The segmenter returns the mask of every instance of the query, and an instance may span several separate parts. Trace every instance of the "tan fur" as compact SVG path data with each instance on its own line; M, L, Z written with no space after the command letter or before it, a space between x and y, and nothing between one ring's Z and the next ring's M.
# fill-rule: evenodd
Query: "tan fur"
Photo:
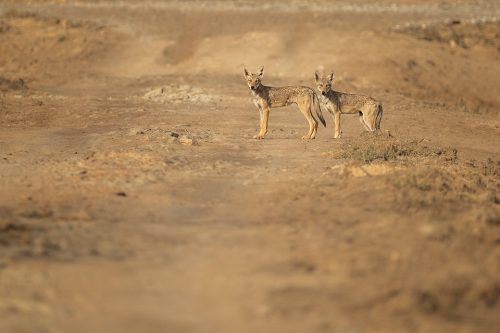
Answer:
M309 131L301 139L314 139L316 135L318 124L311 111L314 107L316 114L325 127L326 125L320 107L318 98L315 92L311 88L299 86L277 87L264 86L261 82L263 75L263 66L257 74L253 74L244 69L244 76L252 93L254 103L259 110L260 115L259 132L254 138L259 139L263 139L267 132L270 109L285 106L292 104L296 104L308 122L309 126Z
M318 90L319 90L323 107L329 111L334 119L335 127L334 138L341 138L342 132L340 122L340 114L358 114L360 121L367 131L374 131L380 129L380 124L383 112L382 106L380 102L370 97L362 95L345 93L332 90L332 83L334 76L332 71L326 78L322 77L316 72L315 77Z

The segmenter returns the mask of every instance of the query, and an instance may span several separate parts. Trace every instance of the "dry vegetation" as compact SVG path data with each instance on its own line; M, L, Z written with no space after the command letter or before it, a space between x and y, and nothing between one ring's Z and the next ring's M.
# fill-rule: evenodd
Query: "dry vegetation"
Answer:
M438 157L447 162L455 162L457 159L457 150L453 148L448 148L432 147L428 144L424 143L424 139L405 138L401 139L395 138L388 130L384 133L382 132L368 133L370 132L363 133L358 137L342 142L339 150L331 151L331 157L338 159L344 159L358 161L365 163L370 163L376 161L397 161L402 162L407 161L411 164L415 164L415 159L422 158L429 158Z

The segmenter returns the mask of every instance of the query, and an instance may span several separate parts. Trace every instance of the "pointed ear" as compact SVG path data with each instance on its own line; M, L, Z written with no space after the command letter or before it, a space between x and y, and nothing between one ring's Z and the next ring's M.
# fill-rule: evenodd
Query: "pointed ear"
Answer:
M327 78L328 80L328 81L332 82L335 77L333 71L331 71Z
M244 77L247 78L251 75L250 74L247 70L248 69L244 68Z
M320 76L318 72L316 70L315 73L315 79L318 84L320 81Z
M258 75L261 80L263 77L264 70L264 66L261 66L260 70Z

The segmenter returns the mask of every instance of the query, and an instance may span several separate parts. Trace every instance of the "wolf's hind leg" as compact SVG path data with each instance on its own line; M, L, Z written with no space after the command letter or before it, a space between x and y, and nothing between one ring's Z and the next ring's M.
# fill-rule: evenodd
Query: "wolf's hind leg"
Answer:
M341 138L342 134L341 126L341 122L340 118L341 114L340 111L336 110L334 114L334 120L335 124L334 128L334 138Z
M371 130L366 121L366 118L362 112L359 112L359 119L362 124L364 127L366 131L371 131Z
M367 130L372 132L376 130L376 122L377 118L378 106L376 105L370 105L363 113L363 121L367 128Z
M310 138L313 139L315 139L316 133L317 135L318 122L315 122L314 125L313 131Z
M309 104L309 106L307 108L308 114L312 123L312 130L311 127L311 123L309 123L310 127L310 134L309 138L314 140L317 132L318 125L318 121L314 118L314 116L312 112L311 104Z
M383 108L381 104L378 104L377 106L377 110L375 122L375 126L376 130L380 130L380 125L383 113Z
M309 126L309 130L308 131L302 138L303 139L315 139L316 129L318 125L318 123L317 122L312 115L311 111L310 102L309 105L302 103L298 105L301 112L305 117L308 122Z

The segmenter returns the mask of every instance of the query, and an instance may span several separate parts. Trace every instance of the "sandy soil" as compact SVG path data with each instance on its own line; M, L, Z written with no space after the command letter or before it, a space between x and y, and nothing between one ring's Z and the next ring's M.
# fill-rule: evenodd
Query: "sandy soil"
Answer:
M498 332L500 325L500 58L500 7L496 1L467 0L457 1L299 1L7 1L0 4L0 332L330 332L355 333L388 332ZM267 139L253 140L259 118L242 75L243 65L252 71L265 64L265 83L273 86L299 84L313 87L315 69L335 69L337 90L373 95L385 104L381 133L365 134L356 117L343 116L344 137L334 140L332 118L313 141L300 140L308 125L294 106L272 110Z

